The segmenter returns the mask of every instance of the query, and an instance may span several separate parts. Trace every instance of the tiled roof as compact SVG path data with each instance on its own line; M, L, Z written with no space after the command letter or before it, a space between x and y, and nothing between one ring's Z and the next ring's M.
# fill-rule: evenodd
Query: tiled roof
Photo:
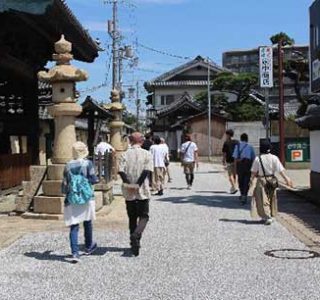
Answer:
M169 105L159 109L160 110L157 110L156 114L158 117L162 117L170 113L172 113L178 110L184 108L182 107L187 107L197 112L201 112L202 110L200 106L192 100L191 96L187 93L184 93L179 100L175 101Z
M75 59L87 62L93 62L98 55L98 51L101 49L93 39L75 16L64 0L20 1L19 1L1 1L5 4L0 4L0 13L6 12L4 13L12 14L14 18L20 18L24 19L31 24L35 28L41 28L42 32L49 38L48 42L52 44L60 38L61 34L65 34L67 40L73 43L73 52Z
M164 82L168 80L178 74L191 68L195 66L200 65L207 68L208 64L206 60L202 57L201 56L197 56L196 58L171 70L155 78L148 82L145 82L145 86L146 88L154 85L155 83L160 82ZM210 67L211 71L220 72L227 71L231 71L212 62L209 62Z
M150 83L154 86L207 86L208 82L209 81L203 80L183 80L179 81L158 81Z

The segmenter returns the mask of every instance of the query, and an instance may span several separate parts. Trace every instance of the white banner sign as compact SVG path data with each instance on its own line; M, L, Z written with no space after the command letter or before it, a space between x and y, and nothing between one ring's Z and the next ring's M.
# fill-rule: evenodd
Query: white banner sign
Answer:
M264 46L259 48L259 58L260 78L260 87L265 88L269 88L273 87L273 47Z

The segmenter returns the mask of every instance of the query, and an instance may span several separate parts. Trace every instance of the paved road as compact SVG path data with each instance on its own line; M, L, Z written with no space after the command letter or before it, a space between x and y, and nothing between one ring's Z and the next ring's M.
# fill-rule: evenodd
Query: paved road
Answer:
M306 259L286 259L286 257L309 256L304 252L282 251L272 252L282 258L268 257L265 252L279 249L306 250L308 249L277 222L270 227L251 222L248 207L238 206L237 197L226 194L229 184L219 168L203 164L196 175L195 185L191 191L186 190L181 168L172 165L174 182L168 188L164 196L153 199L151 205L151 219L142 241L141 255L137 257L128 257L128 233L122 229L96 232L96 237L101 247L95 256L83 258L81 263L76 265L70 264L65 257L68 252L68 238L65 232L47 233L35 233L24 237L8 248L0 251L0 299L128 299L216 299L245 300L260 299L311 300L320 298L320 258Z

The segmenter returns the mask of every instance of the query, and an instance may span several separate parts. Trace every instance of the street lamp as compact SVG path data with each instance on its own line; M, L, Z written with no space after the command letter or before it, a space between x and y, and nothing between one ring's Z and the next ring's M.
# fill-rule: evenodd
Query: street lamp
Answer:
M280 151L279 156L280 160L283 165L285 164L285 138L284 133L285 135L284 128L284 93L283 72L283 51L284 41L283 39L279 39L278 46L278 69L279 91L279 137Z
M207 58L207 64L208 71L207 80L207 84L208 102L208 161L210 161L211 157L211 119L211 100L210 75L210 60L208 56Z

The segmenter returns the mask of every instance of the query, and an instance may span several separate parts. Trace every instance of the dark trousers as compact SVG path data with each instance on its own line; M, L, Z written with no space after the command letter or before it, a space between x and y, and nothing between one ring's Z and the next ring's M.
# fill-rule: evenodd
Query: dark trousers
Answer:
M194 180L194 174L192 173L190 174L185 174L186 180L188 185L192 185Z
M249 170L247 166L241 166L241 164L237 165L238 184L239 186L241 196L246 196L248 195L250 179L251 177L251 173L250 168Z
M149 219L149 201L148 199L146 200L142 200L126 201L127 214L128 214L129 221L129 225L130 235L135 234L138 239L140 239Z

